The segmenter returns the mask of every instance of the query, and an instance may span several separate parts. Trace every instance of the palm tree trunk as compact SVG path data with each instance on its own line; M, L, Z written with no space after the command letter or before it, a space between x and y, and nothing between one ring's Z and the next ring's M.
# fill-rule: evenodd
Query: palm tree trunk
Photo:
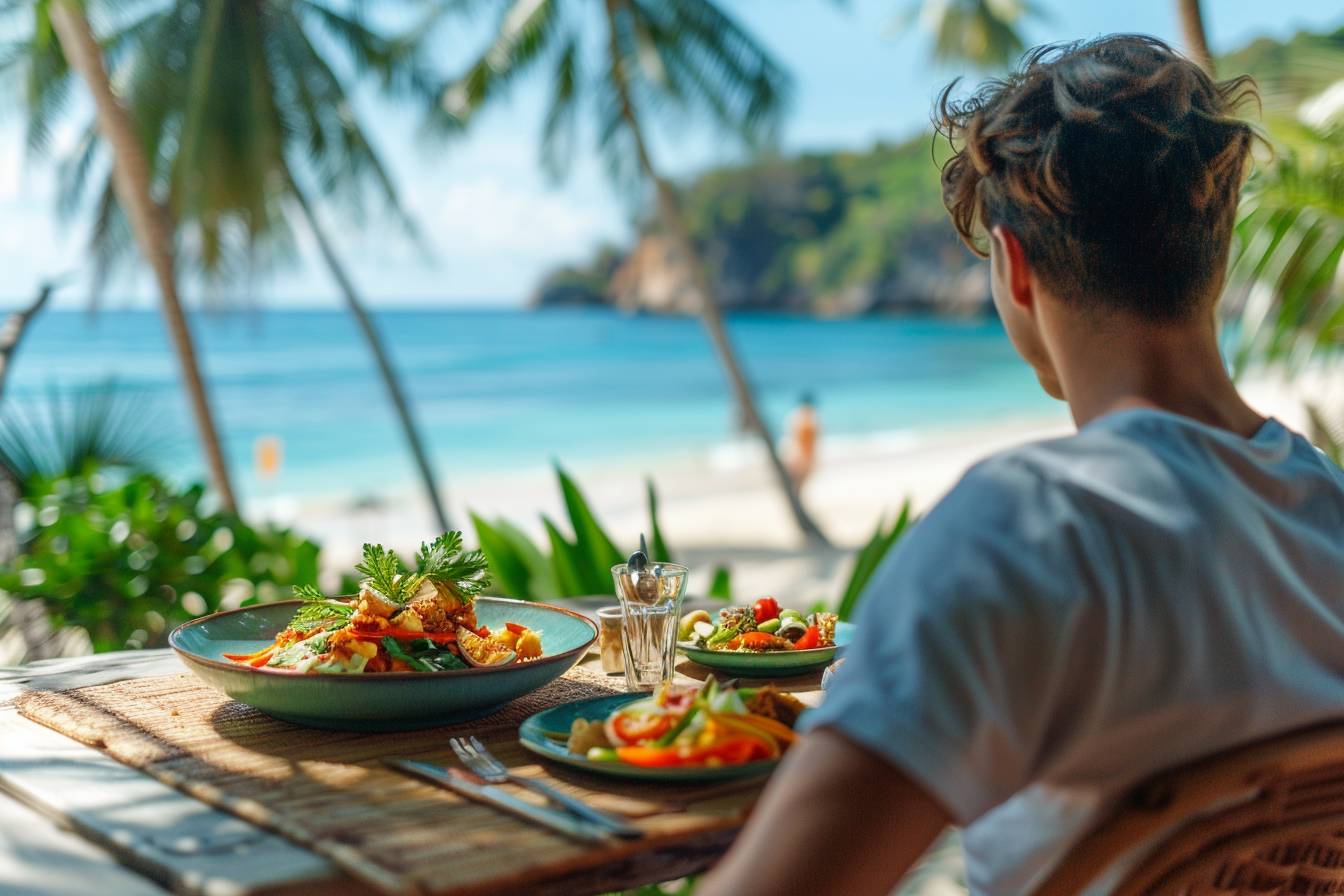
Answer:
M15 354L27 331L27 327L35 316L44 308L60 284L55 281L47 281L40 284L36 298L29 306L11 314L0 328L0 398L3 397ZM9 515L0 509L0 528L9 521ZM6 562L2 547L0 547L0 562Z
M173 240L166 211L152 198L150 167L129 115L114 95L98 42L78 0L55 0L50 7L50 22L70 66L86 84L93 97L99 129L113 151L113 185L118 201L125 211L137 243L156 280L163 316L176 353L211 479L223 508L236 513L236 500L190 330L176 287Z
M750 386L728 336L720 308L703 260L695 245L679 199L671 184L659 175L654 165L631 99L616 30L617 0L605 0L611 75L619 99L621 116L634 144L641 170L655 188L660 223L689 269L692 285L701 297L701 317L719 360L725 371L742 421L759 439L766 453L771 469L798 526L809 544L829 547L829 541L802 504L798 491L779 457L771 431L757 408Z
M350 311L370 348L402 428L403 434L415 460L425 493L441 531L448 532L451 528L432 467L401 384L375 324L367 312L306 196L291 174L287 172L290 188L318 245L320 252Z
M1200 0L1177 0L1177 8L1183 40L1187 52L1193 60L1211 76L1215 74L1214 62L1208 45L1201 7Z

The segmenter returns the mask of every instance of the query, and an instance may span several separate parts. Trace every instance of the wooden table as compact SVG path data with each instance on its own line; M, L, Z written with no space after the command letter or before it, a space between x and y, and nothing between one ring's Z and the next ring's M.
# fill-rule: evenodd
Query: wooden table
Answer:
M221 896L317 892L341 894L364 891L324 859L270 833L185 795L101 753L18 716L8 701L25 688L60 689L180 672L183 664L168 650L148 650L44 662L0 671L0 892L9 893L62 894L87 891L94 880L99 895L162 893L162 886L181 893ZM616 865L551 881L528 893L597 893L673 879L704 869L726 850L736 831L719 832L636 855ZM819 699L819 674L787 685L809 703ZM696 675L699 667L683 663L681 671ZM598 663L595 653L585 662Z

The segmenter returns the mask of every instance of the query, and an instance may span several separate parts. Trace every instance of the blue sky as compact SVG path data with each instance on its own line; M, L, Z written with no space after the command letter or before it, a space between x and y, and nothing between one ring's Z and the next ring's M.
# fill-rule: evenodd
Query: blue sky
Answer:
M582 259L598 242L628 237L633 202L610 185L596 161L581 159L566 183L549 184L538 169L536 143L544 85L533 80L479 119L471 134L453 145L427 145L419 139L411 111L364 102L363 114L430 246L429 258L375 218L362 228L339 226L339 244L361 289L374 305L508 305L521 303L544 272L559 262ZM861 148L878 139L901 139L924 129L932 96L958 72L930 63L923 32L896 28L907 0L724 0L724 5L753 30L795 76L795 97L782 134L782 149ZM52 213L52 183L47 164L24 158L21 123L11 109L0 118L0 306L26 300L42 277L82 267L83 222L62 227ZM1032 43L1135 30L1179 42L1174 0L1043 0L1048 17L1027 29ZM1344 20L1335 4L1318 0L1204 0L1206 23L1215 52L1231 49L1263 33L1284 38L1299 28L1335 26ZM250 286L252 300L259 305L336 307L337 303L310 246L304 245L295 266ZM701 131L659 134L658 161L672 173L684 174L737 155ZM153 299L146 276L129 276L115 283L111 305L150 306ZM445 59L477 35L470 32L444 35ZM77 286L60 298L65 307L82 307Z

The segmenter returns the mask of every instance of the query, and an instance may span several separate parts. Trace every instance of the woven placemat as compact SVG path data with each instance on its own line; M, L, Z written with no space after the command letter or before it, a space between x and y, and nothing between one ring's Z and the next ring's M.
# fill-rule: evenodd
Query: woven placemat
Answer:
M276 832L324 856L351 875L384 892L441 894L523 892L532 882L626 858L635 852L740 824L758 788L735 783L700 787L652 787L587 776L538 762L516 742L517 724L539 710L575 700L615 693L606 676L580 666L554 682L483 719L461 725L420 731L377 734L316 731L277 720L236 702L187 674L130 680L69 690L25 692L14 701L23 716L100 750L188 794ZM578 843L385 768L380 758L405 755L454 765L448 737L467 732L478 735L513 771L541 778L598 806L628 815L649 834L644 840L595 847Z

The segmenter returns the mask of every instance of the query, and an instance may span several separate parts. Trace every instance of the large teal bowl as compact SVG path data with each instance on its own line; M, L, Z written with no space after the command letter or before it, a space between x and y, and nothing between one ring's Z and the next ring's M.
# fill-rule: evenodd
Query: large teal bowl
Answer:
M537 660L498 668L449 671L338 675L305 674L269 668L256 669L225 660L223 653L250 653L265 647L286 626L300 602L288 601L223 612L188 622L172 632L168 642L194 674L233 699L281 719L316 728L361 731L414 730L480 718L560 677L582 659L597 637L596 625L581 614L549 605L488 597L476 599L478 622L495 630L512 621L542 633L543 656Z

